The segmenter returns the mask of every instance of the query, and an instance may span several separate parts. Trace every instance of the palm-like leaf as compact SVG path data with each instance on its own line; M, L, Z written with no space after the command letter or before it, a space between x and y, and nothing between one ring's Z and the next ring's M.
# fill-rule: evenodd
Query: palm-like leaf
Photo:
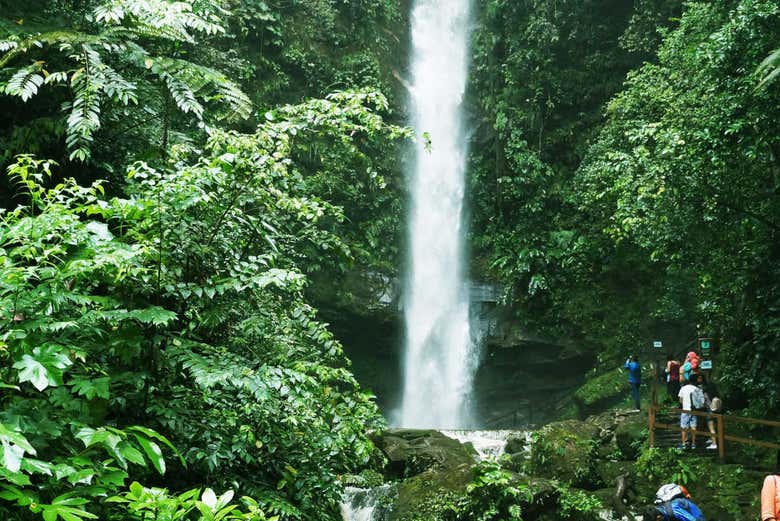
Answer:
M0 68L5 67L15 59L45 47L53 47L66 54L73 66L53 73L46 72L41 61L14 69L0 91L27 101L37 94L44 85L61 84L70 81L73 98L64 108L68 112L66 142L72 159L87 160L95 133L100 129L101 103L127 105L137 102L138 80L132 81L121 73L129 66L149 70L165 86L176 106L183 112L202 120L205 110L205 101L216 102L228 110L215 114L219 118L241 119L251 115L251 103L247 95L221 72L186 60L151 56L144 47L144 42L170 41L194 43L194 34L216 35L224 32L218 17L207 12L195 12L192 2L159 0L111 0L94 9L93 18L101 27L96 33L56 29L29 35L16 35L0 42ZM149 75L142 75L142 81L148 81ZM114 68L109 63L120 64Z
M762 78L756 88L761 88L775 80L780 74L780 48L778 48L762 61L757 70L757 72Z
M11 77L5 87L5 93L14 96L18 96L25 102L37 94L39 88L44 84L45 78L40 72L40 66L32 65L20 69Z

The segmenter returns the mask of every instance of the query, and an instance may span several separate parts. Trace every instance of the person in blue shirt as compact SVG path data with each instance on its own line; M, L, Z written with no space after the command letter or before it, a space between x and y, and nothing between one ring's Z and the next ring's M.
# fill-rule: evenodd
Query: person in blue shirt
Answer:
M634 401L636 411L640 411L640 392L639 390L641 382L641 368L636 355L632 355L629 359L626 360L625 367L628 371L628 381L631 388L631 394Z
M643 514L643 521L706 521L705 517L698 506L687 498L676 498L650 508Z

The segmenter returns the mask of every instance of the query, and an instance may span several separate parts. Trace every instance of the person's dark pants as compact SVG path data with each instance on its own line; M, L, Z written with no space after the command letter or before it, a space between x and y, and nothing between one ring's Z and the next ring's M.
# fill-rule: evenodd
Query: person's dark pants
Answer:
M639 392L640 383L629 382L631 389L631 394L633 399L635 403L635 408L640 410L640 390Z
M680 383L679 380L673 380L668 382L667 383L667 389L668 395L672 402L677 403L679 398Z

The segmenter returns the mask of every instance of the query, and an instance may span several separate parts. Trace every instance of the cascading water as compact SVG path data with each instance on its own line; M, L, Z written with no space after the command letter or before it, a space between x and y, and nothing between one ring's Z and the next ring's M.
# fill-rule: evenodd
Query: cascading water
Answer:
M470 336L468 290L463 271L463 204L466 145L461 118L468 66L469 0L416 0L412 15L411 104L412 124L418 132L430 138L430 144L423 138L417 146L412 181L412 199L410 221L410 252L405 301L406 336L403 398L400 415L400 426L414 428L463 428L471 425L468 403L477 357Z
M383 521L388 517L393 500L397 494L394 485L385 484L381 486L372 488L363 488L347 487L344 494L340 507L342 518L345 521Z

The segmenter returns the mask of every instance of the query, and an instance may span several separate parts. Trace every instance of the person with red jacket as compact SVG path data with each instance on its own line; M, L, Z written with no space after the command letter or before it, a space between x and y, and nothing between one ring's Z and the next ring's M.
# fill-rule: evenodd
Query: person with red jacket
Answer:
M680 362L671 354L667 356L666 373L667 392L672 401L676 402L680 388Z

